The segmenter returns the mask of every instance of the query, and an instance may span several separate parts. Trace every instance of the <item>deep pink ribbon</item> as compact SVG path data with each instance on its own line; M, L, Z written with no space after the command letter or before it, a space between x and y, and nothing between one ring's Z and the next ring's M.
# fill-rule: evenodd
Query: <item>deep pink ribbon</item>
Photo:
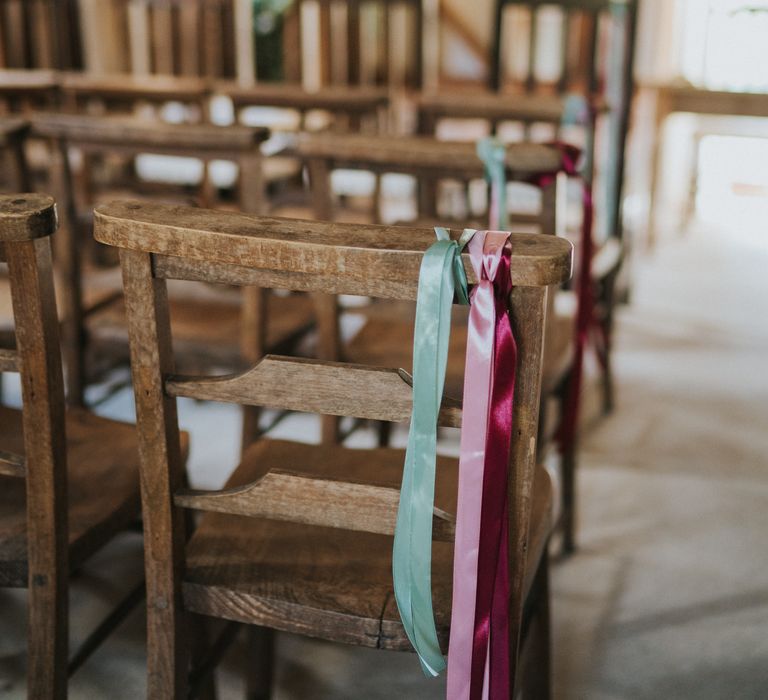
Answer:
M506 308L511 287L509 260L508 232L477 232L468 247L479 284L472 290L465 375L457 521L455 544L453 603L448 668L448 700L462 700L509 697L509 591L507 547L507 475L516 361L516 348Z
M591 275L592 260L594 253L593 228L593 215L594 209L591 184L581 177L582 188L583 216L580 237L580 253L577 277L577 313L574 343L574 362L561 423L558 430L558 439L561 451L569 450L574 443L579 419L579 409L585 349L589 338L590 331L595 321L594 306L594 298ZM581 153L580 148L560 142L548 144L558 148L561 154L561 167L558 172L563 172L570 177L580 177L578 163ZM532 183L542 188L550 184L557 175L557 172L539 174L531 179Z

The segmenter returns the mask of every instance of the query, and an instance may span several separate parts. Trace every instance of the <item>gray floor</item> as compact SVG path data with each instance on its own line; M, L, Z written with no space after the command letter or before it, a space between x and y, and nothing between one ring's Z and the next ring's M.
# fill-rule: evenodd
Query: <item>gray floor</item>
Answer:
M703 230L664 245L654 259L640 264L633 302L620 316L617 353L620 401L615 414L585 437L579 486L582 516L579 554L554 567L554 632L556 698L608 700L630 698L768 698L768 551L762 538L768 527L768 373L764 370L768 348L764 272L768 265L768 244L756 237ZM412 655L360 650L280 636L277 699L440 698L443 684L424 680ZM71 681L71 698L142 698L144 659L142 615L138 611ZM79 637L126 586L141 558L138 539L129 537L104 553L90 570L111 573L83 574L73 592L73 635ZM221 480L212 468L236 457L237 418L230 408L183 404L182 421L194 431L192 474L198 484L215 485ZM0 591L0 695L10 698L23 698L23 594ZM247 661L241 646L233 650L219 676L222 698L242 698L239 671ZM296 417L280 425L280 434L316 436L316 425ZM130 413L130 398L121 394L105 408L123 417Z

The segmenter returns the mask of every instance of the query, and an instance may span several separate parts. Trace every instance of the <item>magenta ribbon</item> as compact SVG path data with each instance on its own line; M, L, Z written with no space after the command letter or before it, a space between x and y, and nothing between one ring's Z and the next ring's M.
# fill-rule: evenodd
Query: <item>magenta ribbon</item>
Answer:
M509 452L512 426L512 410L517 352L509 317L506 311L511 290L509 232L476 232L468 247L478 283L472 291L466 357L457 518L454 561L452 618L449 649L447 699L454 700L509 697L509 610L507 489Z
M594 254L593 227L593 214L594 210L591 183L580 175L578 166L581 150L574 146L560 142L549 144L558 149L561 155L561 168L556 172L539 174L531 179L532 184L542 188L550 184L560 171L571 177L580 177L582 185L583 215L580 239L580 252L576 285L577 299L577 312L574 345L574 362L563 413L557 436L561 451L568 451L574 443L578 426L580 401L584 356L590 332L595 320L594 309L594 298L591 275L592 258Z

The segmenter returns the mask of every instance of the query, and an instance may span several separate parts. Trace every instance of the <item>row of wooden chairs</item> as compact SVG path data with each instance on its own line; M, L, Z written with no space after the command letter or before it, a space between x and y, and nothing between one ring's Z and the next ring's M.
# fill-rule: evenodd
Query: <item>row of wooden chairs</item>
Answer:
M137 455L140 463L147 589L149 698L186 698L190 680L199 691L211 659L191 649L190 642L201 615L382 649L409 648L391 594L389 562L403 452L394 449L354 450L339 446L313 446L262 438L250 445L222 492L189 491L184 468L187 440L177 427L176 396L400 422L409 418L411 389L394 366L386 370L339 362L267 356L242 372L222 378L179 375L173 356L167 281L180 279L328 294L353 294L407 300L415 298L420 257L434 236L430 230L270 219L253 215L128 202L105 205L96 209L95 234L99 242L119 249L124 282L138 430L78 410L65 412L49 238L56 227L53 201L39 194L0 197L0 240L9 269L16 327L16 348L2 350L2 369L22 374L22 412L3 411L1 447L4 482L26 485L26 496L7 500L18 524L0 531L7 585L30 585L29 688L32 697L64 697L67 688L66 597L68 573L138 515ZM571 271L571 245L555 236L512 234L512 312L519 349L509 484L512 611L512 679L527 697L548 698L547 543L551 526L551 488L529 445L536 443L547 288L564 283ZM450 535L435 544L435 606L443 645L447 640L450 617ZM440 458L437 505L447 513L455 513L456 460ZM447 426L460 426L460 407L453 401L443 415ZM194 531L184 509L204 512ZM215 656L222 646L216 641L208 650Z
M85 255L91 226L88 216L94 205L116 195L136 195L142 183L133 180L99 195L96 176L78 180L71 150L76 149L83 159L113 155L136 157L145 152L232 160L239 164L238 194L230 204L242 211L267 212L268 206L259 144L267 137L265 129L200 125L165 125L132 120L69 115L43 114L32 119L32 134L52 141L53 188L60 200L64 225L58 244L69 398L81 405L88 381L103 376L104 363L127 362L127 339L119 285L93 269L92 259ZM482 165L472 144L443 142L425 137L405 138L325 134L301 136L289 152L308 164L312 206L304 210L304 216L328 221L336 218L330 175L338 167L361 169L381 173L401 172L417 177L420 189L418 218L422 221L449 223L444 213L438 212L431 185L438 178L452 177L465 183L483 176ZM200 348L208 338L206 319L210 313L229 319L215 358L220 367L237 367L276 349L289 350L315 323L306 296L281 297L260 293L246 293L244 306L232 292L222 295L174 296L172 320L177 330L177 348L188 365L201 362ZM383 318L379 307L349 344L342 347L338 332L338 311L331 301L319 316L320 324L332 330L322 334L317 356L332 360L345 356L362 363L381 363L386 357L407 367L409 316ZM567 305L564 312L558 314L551 294L544 395L556 397L554 417L542 429L542 435L551 438L562 415L573 352L574 304ZM512 181L528 182L536 173L557 171L560 153L552 146L519 144L509 148L507 176ZM513 224L553 234L564 228L557 220L557 183L553 179L534 215L514 214ZM569 444L563 454L563 506L566 549L573 543L573 503L576 444ZM176 191L176 202L228 206L219 200L205 169L199 189ZM447 385L455 395L460 393L463 372L462 347L455 346ZM621 258L614 254L594 282L609 288ZM255 411L246 422L246 441L258 433ZM334 441L339 431L335 421L328 421L325 432L326 440ZM361 220L380 221L378 204L373 214ZM171 194L163 190L159 197L167 201ZM203 356L211 362L210 346ZM556 109L549 117L556 123Z

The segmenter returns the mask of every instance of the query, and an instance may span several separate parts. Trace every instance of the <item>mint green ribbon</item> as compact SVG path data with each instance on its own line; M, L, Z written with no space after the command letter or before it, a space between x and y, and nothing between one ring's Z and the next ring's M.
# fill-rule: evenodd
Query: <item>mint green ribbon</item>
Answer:
M438 641L433 612L431 586L432 533L436 464L437 420L442 398L446 370L451 321L451 310L455 295L459 304L469 304L467 282L460 252L474 234L474 230L466 229L458 242L451 240L447 229L436 227L437 241L425 253L420 270L414 336L413 363L413 407L394 538L392 567L395 597L405 631L418 655L425 676L437 676L446 666Z
M490 220L489 225L491 229L505 230L509 229L508 220L506 183L506 150L504 144L495 137L487 137L478 141L476 147L477 154L483 163L486 181L490 183L491 190Z

